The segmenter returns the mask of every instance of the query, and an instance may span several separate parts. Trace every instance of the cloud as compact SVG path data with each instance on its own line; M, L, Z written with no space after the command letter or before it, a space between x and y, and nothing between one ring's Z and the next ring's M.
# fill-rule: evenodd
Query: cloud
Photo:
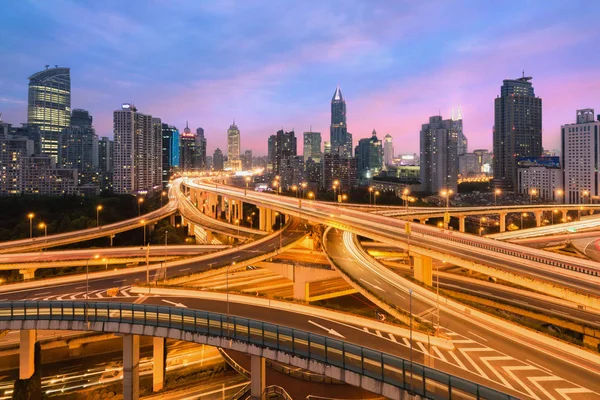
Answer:
M0 103L6 103L22 105L23 104L27 104L27 101L16 99L7 98L3 97L0 97Z

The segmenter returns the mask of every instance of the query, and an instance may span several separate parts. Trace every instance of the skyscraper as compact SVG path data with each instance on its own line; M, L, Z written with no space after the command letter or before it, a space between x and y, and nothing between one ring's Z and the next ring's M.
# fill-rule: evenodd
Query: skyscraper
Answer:
M70 122L70 126L78 126L86 128L92 128L93 119L87 110L81 109L73 109L72 112Z
M367 180L374 176L378 175L382 168L383 161L382 154L382 142L377 138L375 129L373 129L371 138L360 139L355 151L355 156L357 160L357 173L359 181Z
M346 103L338 86L333 96L331 103L331 115L330 138L331 147L333 153L338 153L346 157L352 157L352 135L347 131L346 110Z
M516 188L517 178L517 160L524 157L540 157L542 153L542 99L535 96L534 89L530 80L533 78L524 76L513 80L508 79L503 81L500 96L495 99L495 116L493 136L494 170L494 185L512 189Z
M114 192L118 194L126 194L145 193L156 189L161 183L162 164L161 145L161 129L157 128L162 126L160 119L147 115L138 113L134 105L123 104L120 110L116 110L113 114L114 150L113 158L114 162L113 185Z
M244 154L242 157L242 168L244 171L248 171L252 169L253 167L253 155L252 150L245 150Z
M207 168L206 161L206 153L207 141L205 137L204 129L200 127L196 131L196 149L194 163L195 168L199 170L203 170Z
M280 175L282 171L283 161L286 159L297 155L297 143L294 131L286 132L283 130L279 130L276 135L272 135L269 139L269 163L272 167L272 171L274 175Z
M387 134L384 138L383 150L384 160L384 167L388 166L393 164L394 154L393 139L391 135Z
M566 203L591 203L591 199L600 195L600 176L598 172L600 168L600 115L594 120L594 108L577 110L576 123L563 125L561 129L561 151L563 158L563 167L564 197L558 196L557 200Z
M113 141L106 137L101 137L98 143L98 168L100 176L99 180L100 184L100 191L112 192L113 168Z
M223 152L218 148L214 151L213 156L213 170L216 171L222 171L224 168L224 159Z
M227 132L227 151L228 149L227 157L228 163L231 169L235 171L241 170L240 149L240 132L237 126L234 122L229 128Z
M303 155L305 164L310 157L316 162L320 162L322 157L321 146L321 132L312 132L312 130L308 132L304 132L304 146Z
M459 157L467 153L468 151L468 138L464 135L463 131L462 114L461 110L460 105L458 105L456 114L454 113L454 109L452 109L451 114L451 119L454 125L454 129L458 132L458 144L457 153Z
M456 192L458 181L458 131L459 126L452 120L442 120L442 116L431 116L428 124L423 124L420 134L420 165L421 187L423 191L435 193L443 189L450 189Z
M98 138L92 125L92 117L87 110L80 109L76 109L72 111L71 120L71 125L63 130L59 136L59 143L60 147L58 164L66 168L76 168L78 172L78 184L82 185L98 183Z
M71 91L70 68L51 68L47 65L45 70L34 74L29 77L28 106L28 124L39 128L41 135L41 153L50 155L54 161L58 162L59 152L59 134L66 128L70 126L71 112Z
M194 159L196 152L196 134L193 133L189 127L186 120L186 126L183 132L180 136L180 167L182 171L192 171L195 167L194 163Z
M180 149L179 136L179 132L176 127L163 123L162 126L162 181L163 187L166 187L171 176L179 166Z

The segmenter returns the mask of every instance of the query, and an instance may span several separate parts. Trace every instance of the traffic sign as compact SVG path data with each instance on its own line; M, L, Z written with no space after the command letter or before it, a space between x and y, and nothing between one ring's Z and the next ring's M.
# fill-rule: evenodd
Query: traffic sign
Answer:
M574 233L578 230L574 227L570 227L566 229L568 230L566 231L573 233Z

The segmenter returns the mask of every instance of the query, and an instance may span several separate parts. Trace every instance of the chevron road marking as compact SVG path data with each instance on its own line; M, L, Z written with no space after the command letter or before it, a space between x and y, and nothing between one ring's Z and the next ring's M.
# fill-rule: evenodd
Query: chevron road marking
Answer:
M568 396L568 394L589 393L594 393L594 392L590 390L585 388L580 387L578 388L567 388L555 389L557 393L558 393L566 400L570 400L572 399Z
M418 342L416 343L418 347L422 350L423 354L430 356L431 355L427 350L424 345L420 342Z
M563 379L559 377L552 375L550 376L528 377L526 378L532 383L551 400L557 400L552 395L541 386L538 382L557 381L563 381Z
M434 352L435 352L438 357L438 358L444 362L448 363L448 361L442 353L437 347L433 346L432 348Z
M509 356L494 356L490 357L480 357L480 359L498 378L504 385L505 386L514 389L514 387L499 373L500 372L489 363L492 361L504 361L515 360L515 359Z
M464 364L462 362L456 355L453 350L448 352L456 362L457 363L455 364L463 369L468 371L468 370Z
M470 352L484 352L495 351L495 350L485 347L481 347L479 348L460 348L458 349L463 355L469 361L482 377L487 378L485 379L490 379L486 373L481 369L467 353Z
M83 294L87 293L84 291L82 292L78 292L74 294L73 293L70 297L70 299L76 299L77 296Z
M396 343L397 343L397 341L393 334L390 333L388 334L390 339L391 340Z
M525 389L530 396L536 400L541 400L532 390L519 379L517 377L512 371L516 371L538 370L537 368L532 366L526 365L520 366L503 366L502 368L517 382Z

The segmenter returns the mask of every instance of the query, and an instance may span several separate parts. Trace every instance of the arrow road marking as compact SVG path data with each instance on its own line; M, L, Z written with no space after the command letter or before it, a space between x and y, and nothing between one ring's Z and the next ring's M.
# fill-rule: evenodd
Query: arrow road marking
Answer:
M186 308L188 307L181 303L178 303L174 302L164 299L160 299L164 302L172 305L176 307L181 307Z
M329 334L337 336L345 339L345 337L333 329L327 328L321 325L310 320L308 322L313 325L318 327L328 332Z

